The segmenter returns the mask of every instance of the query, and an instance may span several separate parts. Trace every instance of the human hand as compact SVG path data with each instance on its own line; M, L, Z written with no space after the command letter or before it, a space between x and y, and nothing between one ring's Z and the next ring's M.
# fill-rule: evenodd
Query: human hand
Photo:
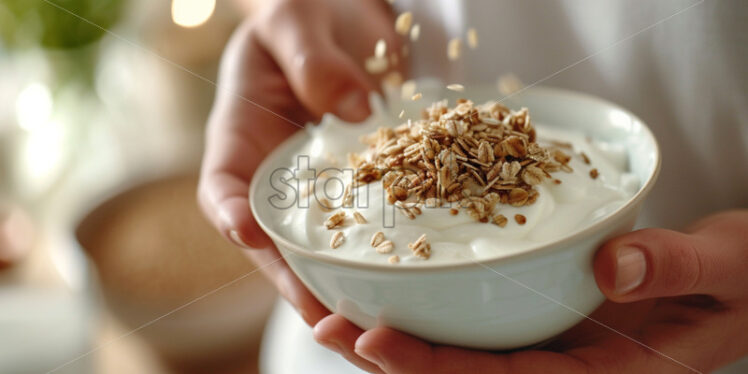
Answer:
M383 37L390 49L398 51L400 41L393 28L394 22L386 3L380 0L281 0L264 5L259 14L246 22L239 28L227 47L221 64L217 95L208 123L206 147L202 168L198 196L202 209L213 225L226 237L236 244L249 249L247 253L276 285L284 296L297 308L308 323L313 324L329 312L311 295L290 270L270 241L253 219L248 204L248 189L253 173L266 154L308 121L317 119L324 113L331 112L348 121L357 122L369 116L368 93L376 88L379 76L371 76L363 71L364 60L372 54L377 40Z
M601 247L595 257L594 268L598 286L609 300L587 319L541 349L499 353L471 350L431 344L392 329L380 327L365 332L338 315L330 315L321 320L314 328L315 337L321 344L337 352L366 370L391 374L452 373L665 373L707 372L748 354L748 276L748 210L721 213L700 220L683 233L660 229L645 229L626 234L611 240Z

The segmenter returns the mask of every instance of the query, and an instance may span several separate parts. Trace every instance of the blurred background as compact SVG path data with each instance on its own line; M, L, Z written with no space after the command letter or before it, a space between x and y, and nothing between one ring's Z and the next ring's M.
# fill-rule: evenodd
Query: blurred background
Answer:
M0 373L167 373L172 372L255 373L259 343L265 320L276 297L273 291L241 253L217 236L200 214L194 198L205 123L212 100L219 56L233 29L252 8L249 1L183 0L159 1L133 0L1 0L0 5Z

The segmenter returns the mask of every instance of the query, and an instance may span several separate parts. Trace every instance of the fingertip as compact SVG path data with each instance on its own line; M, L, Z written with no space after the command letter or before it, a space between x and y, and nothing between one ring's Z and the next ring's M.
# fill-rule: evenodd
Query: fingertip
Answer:
M388 361L397 361L397 352L393 351L393 347L396 351L414 353L414 349L419 348L413 338L389 328L382 327L378 327L365 332L356 340L354 348L355 353L364 358L376 364L384 369Z
M264 233L255 220L251 212L246 198L233 197L226 200L221 203L218 208L218 218L220 229L224 236L237 246L248 249L259 248L265 248L272 245L270 238Z
M364 331L341 315L335 314L331 314L321 319L314 327L313 331L315 339L322 342L333 342L340 346L347 347L348 350L353 351L355 341L364 333Z
M355 344L364 331L352 323L342 316L336 314L332 314L319 321L314 327L314 336L316 341L329 349L339 353L352 363L368 372L377 373L382 373L377 364L359 355L355 351Z
M596 255L593 264L596 281L601 292L609 299L616 302L629 302L641 299L640 290L645 286L650 270L649 260L647 254L648 249L640 243L648 241L640 239L651 235L651 230L639 230L616 238L603 245Z
M378 332L379 328L375 328L364 332L356 341L354 345L354 350L357 354L366 359L373 362L378 363L379 358L377 352L377 340Z
M336 321L341 317L335 314L331 314L319 320L314 326L313 329L313 335L316 340L321 343L326 342L330 342L334 340L334 332L339 321Z
M371 114L368 101L368 93L362 89L353 89L342 94L337 103L336 108L336 115L342 119L349 122L360 122L365 120Z

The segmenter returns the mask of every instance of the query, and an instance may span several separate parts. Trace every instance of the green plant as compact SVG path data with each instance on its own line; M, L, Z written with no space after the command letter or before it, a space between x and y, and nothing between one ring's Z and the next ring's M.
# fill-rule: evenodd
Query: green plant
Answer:
M7 48L21 48L39 46L51 49L73 49L89 44L99 39L105 32L102 28L107 29L111 27L118 21L122 14L124 0L3 0L0 4L0 39ZM97 27L81 19L82 18L102 27Z

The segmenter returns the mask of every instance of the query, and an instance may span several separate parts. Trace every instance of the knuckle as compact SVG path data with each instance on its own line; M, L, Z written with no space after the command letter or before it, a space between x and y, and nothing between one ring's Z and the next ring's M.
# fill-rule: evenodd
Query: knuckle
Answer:
M685 237L678 240L674 240L674 244L670 249L667 258L664 259L666 263L666 270L665 279L675 288L673 291L678 294L686 293L692 291L702 282L703 272L702 260L699 252L689 237Z
M313 89L316 91L334 86L335 76L335 59L330 54L317 51L305 51L299 53L296 58L296 63L298 67L302 86L306 89Z
M297 58L299 58L298 64L299 64L303 75L311 78L323 73L331 67L333 60L329 54L320 52L318 51L310 50L306 51L300 52Z

